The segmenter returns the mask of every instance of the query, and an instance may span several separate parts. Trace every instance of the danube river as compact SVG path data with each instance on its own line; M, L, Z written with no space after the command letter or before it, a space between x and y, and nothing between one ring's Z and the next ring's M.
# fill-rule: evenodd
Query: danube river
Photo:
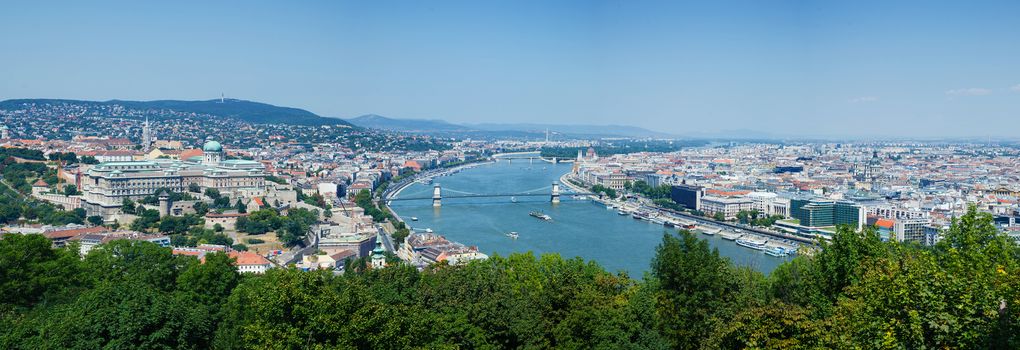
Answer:
M656 247L661 241L663 232L676 230L618 214L599 203L588 200L575 200L565 194L560 204L552 205L547 195L534 197L500 198L443 198L442 208L433 208L430 200L391 201L391 206L411 227L422 230L428 228L450 240L479 247L480 251L490 255L497 253L504 256L515 252L558 253L567 259L578 256L588 260L594 260L609 271L625 271L634 278L639 278L648 270ZM550 185L572 169L572 164L564 163L555 165L538 160L517 159L510 162L506 160L465 169L455 174L434 179L435 183L441 185L444 197L471 194L513 193L550 193ZM767 274L786 259L767 256L761 252L737 246L734 242L700 234L700 238L705 239L722 254L738 264L751 266ZM411 198L432 197L432 186L416 183L402 190L396 198ZM552 217L554 221L548 222L529 216L531 211L540 211ZM515 240L505 236L510 231L519 232L519 237ZM417 217L419 221L411 221L410 217Z

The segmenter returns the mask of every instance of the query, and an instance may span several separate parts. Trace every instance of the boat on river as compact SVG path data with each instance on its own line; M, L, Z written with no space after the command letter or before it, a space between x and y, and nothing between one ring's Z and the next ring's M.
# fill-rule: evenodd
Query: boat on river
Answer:
M756 250L765 250L766 246L767 240L759 237L750 237L746 238L736 239L736 244L740 246Z
M411 218L410 216L411 221L416 221L420 220L416 217L412 216Z
M697 230L703 234L707 235L712 236L720 232L722 230L718 228L714 228L706 226L699 226L698 225Z
M787 257L789 254L784 248L780 247L769 247L771 248L764 249L764 253L767 255L775 257Z
M519 235L517 232L513 231L506 233L506 236L512 239L516 239L520 236Z
M538 211L533 211L529 213L530 216L546 221L550 221L554 220L548 215Z
M743 235L744 234L726 232L720 230L720 236L725 240L736 241L734 240L740 239Z

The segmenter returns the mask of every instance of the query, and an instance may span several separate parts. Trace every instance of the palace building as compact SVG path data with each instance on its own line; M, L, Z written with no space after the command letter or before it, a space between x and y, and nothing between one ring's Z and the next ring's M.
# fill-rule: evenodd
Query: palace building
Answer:
M107 218L112 215L119 213L124 199L138 200L146 196L155 194L156 190L163 188L176 192L185 192L195 183L203 192L210 188L218 190L221 194L232 197L243 190L261 190L265 188L265 168L261 163L247 160L225 160L222 147L217 141L207 141L203 146L204 155L181 160L161 159L150 161L132 161L100 163L90 168L82 179L83 207L89 215L99 215Z

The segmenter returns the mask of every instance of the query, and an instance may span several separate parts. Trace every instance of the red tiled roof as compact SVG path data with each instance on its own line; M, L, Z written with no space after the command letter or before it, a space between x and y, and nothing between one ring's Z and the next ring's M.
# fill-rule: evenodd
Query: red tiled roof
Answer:
M236 259L236 265L269 265L270 261L258 254L250 252L239 252L233 251L229 253L229 256Z
M44 180L40 179L39 179L31 186L36 187L45 187L50 186Z
M888 219L881 218L876 221L875 225L879 227L885 228L892 229L895 223L895 221Z
M43 235L51 240L56 239L65 239L82 235L109 232L110 230L109 228L102 226L95 226L97 227L82 228L78 229L62 230L57 230L45 232Z
M200 149L189 149L181 152L179 156L180 160L186 160L192 157L197 156L203 156L204 152Z

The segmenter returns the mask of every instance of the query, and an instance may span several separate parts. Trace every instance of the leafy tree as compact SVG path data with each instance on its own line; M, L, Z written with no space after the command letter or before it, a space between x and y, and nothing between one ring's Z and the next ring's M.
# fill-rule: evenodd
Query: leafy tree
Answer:
M726 218L723 212L717 212L713 214L713 219L717 221L726 221Z
M9 305L21 307L29 307L42 300L51 298L67 290L75 287L84 280L84 275L80 274L80 262L74 251L51 249L49 240L41 235L33 234L26 235L8 234L0 242L0 305Z
M198 216L204 216L208 213L209 209L209 205L207 203L200 201L193 203L193 208Z
M217 189L213 188L207 188L204 192L205 196L215 200L222 197L220 193Z
M238 200L236 202L235 207L239 214L240 213L246 213L247 211L247 206L242 202L240 198L238 198Z
M78 190L76 186L72 184L69 184L63 187L63 194L67 196L70 196L77 195L81 194Z
M736 291L737 285L731 278L732 270L727 259L720 257L718 251L709 247L706 241L697 239L691 232L683 231L677 235L665 234L662 242L656 249L656 254L652 262L651 275L655 282L657 290L656 296L657 314L661 320L660 331L671 343L674 348L685 349L696 349L703 345L704 330L714 328L722 318L721 312L727 308L726 303Z
M94 226L98 226L102 225L104 221L102 217L100 216L87 216L87 221Z
M128 198L124 198L122 201L122 206L121 208L122 212L127 213L135 213L136 209L135 208L135 204L132 200Z

